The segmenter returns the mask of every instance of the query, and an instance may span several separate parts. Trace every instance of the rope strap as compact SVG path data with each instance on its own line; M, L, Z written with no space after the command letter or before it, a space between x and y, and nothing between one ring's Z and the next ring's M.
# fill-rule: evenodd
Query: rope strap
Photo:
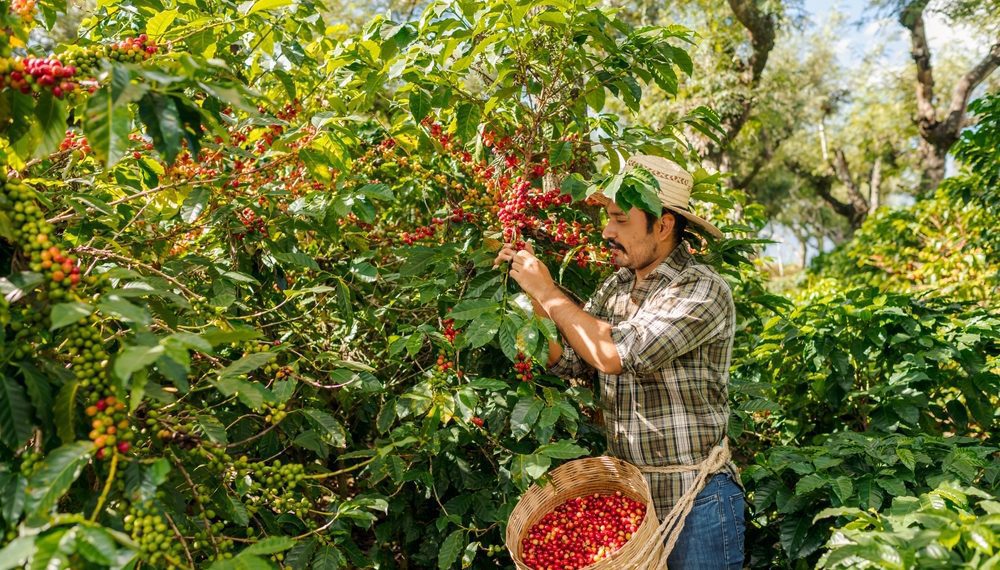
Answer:
M659 552L657 541L650 541L638 552L638 559L643 560L648 568L666 568L666 561L673 549L684 527L686 517L692 509L697 496L705 487L710 477L721 470L731 458L728 443L728 439L724 439L721 446L716 446L705 460L695 465L645 466L639 466L639 470L644 473L672 474L690 472L697 472L697 476L692 484L674 505L654 534L662 542L665 538L666 542L663 552Z

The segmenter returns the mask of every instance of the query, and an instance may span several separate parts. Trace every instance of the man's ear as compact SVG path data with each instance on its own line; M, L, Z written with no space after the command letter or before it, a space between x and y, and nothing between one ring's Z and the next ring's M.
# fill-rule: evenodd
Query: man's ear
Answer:
M669 212L665 211L658 221L657 226L661 233L659 237L662 239L666 239L673 234L674 226L676 222L674 215Z

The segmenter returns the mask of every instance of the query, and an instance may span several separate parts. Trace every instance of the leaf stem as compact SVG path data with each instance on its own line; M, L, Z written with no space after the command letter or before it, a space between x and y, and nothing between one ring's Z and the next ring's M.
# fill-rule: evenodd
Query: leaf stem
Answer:
M117 469L117 465L119 458L119 454L116 450L112 455L109 472L102 492L89 519L91 521L95 521L101 510L106 500L115 477Z

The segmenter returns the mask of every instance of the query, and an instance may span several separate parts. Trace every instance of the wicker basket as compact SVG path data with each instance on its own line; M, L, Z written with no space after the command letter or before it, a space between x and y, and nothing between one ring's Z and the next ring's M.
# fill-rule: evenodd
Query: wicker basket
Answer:
M648 506L645 517L637 530L625 545L609 557L586 567L589 570L667 570L662 560L663 543L658 529L659 523L654 509L648 484L639 469L631 464L611 457L601 456L568 462L549 473L550 482L543 486L537 484L530 487L515 507L508 521L505 542L518 570L534 570L524 562L522 554L522 540L532 526L563 503L571 499L597 493L612 494L617 491ZM656 543L652 551L642 548L652 542ZM658 564L649 564L648 559L662 561Z

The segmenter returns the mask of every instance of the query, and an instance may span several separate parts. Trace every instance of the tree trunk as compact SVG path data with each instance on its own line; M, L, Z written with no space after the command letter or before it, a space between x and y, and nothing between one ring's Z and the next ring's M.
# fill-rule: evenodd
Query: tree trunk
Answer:
M873 212L879 208L881 203L882 163L882 158L879 156L875 158L869 179L869 196L868 200L870 207L870 211Z
M925 139L921 139L919 147L919 152L921 159L921 167L919 187L921 195L926 195L935 189L944 178L947 152L951 145L935 145L929 142Z
M736 18L748 32L752 51L747 59L737 64L737 72L745 92L736 95L736 104L722 106L730 111L723 113L720 118L724 133L720 144L709 140L701 150L702 156L718 167L728 160L728 148L732 141L736 138L750 116L753 102L752 91L757 85L774 45L777 31L777 19L774 14L761 8L760 3L754 0L727 0Z

